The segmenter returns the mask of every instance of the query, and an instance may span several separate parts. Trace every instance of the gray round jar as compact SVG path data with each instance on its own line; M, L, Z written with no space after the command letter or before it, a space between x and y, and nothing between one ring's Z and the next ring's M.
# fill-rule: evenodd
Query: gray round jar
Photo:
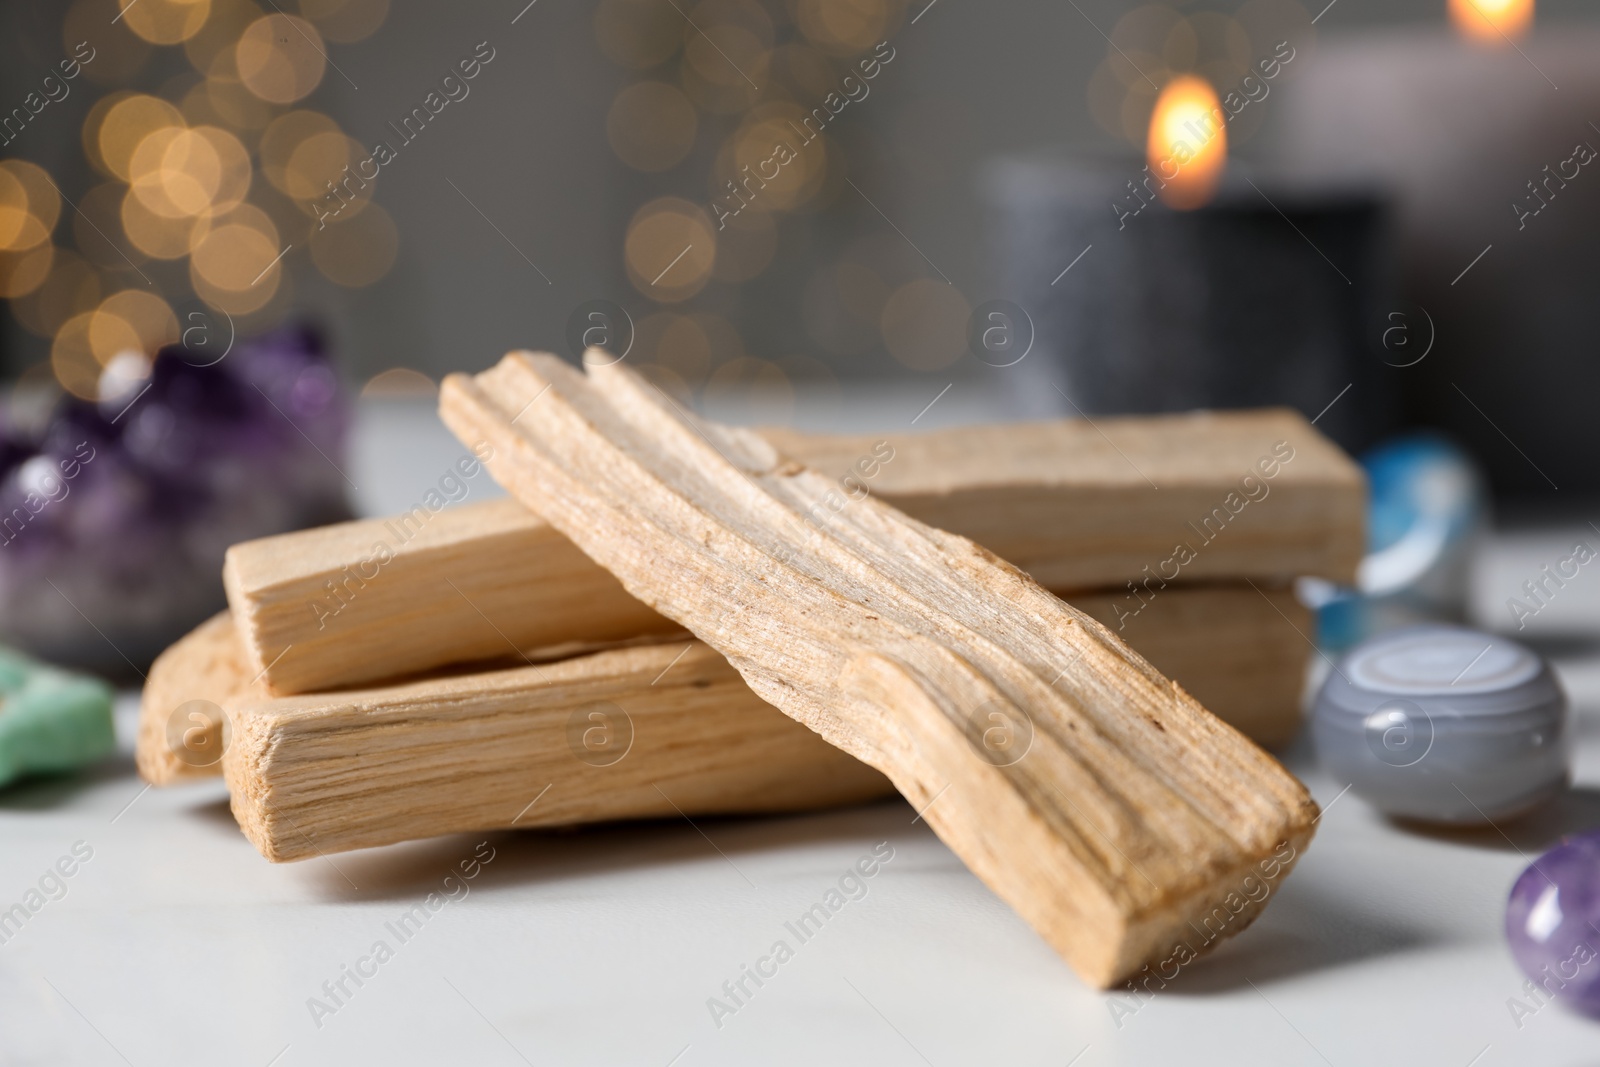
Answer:
M1318 694L1313 715L1313 737L1322 767L1384 813L1397 817L1457 825L1480 825L1519 815L1562 792L1570 780L1571 742L1567 696L1542 657L1512 640L1461 627L1426 625L1391 631L1362 643L1342 657Z

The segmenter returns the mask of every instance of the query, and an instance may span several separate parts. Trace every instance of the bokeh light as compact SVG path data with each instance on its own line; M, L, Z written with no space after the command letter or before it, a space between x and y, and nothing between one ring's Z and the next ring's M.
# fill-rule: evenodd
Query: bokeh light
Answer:
M47 240L59 218L61 207L60 197L53 183L43 169L32 163L17 159L0 161L0 251L19 252L33 248Z
M279 104L289 104L301 99L313 91L322 80L326 64L325 50L316 27L304 19L284 14L270 14L251 23L240 37L234 53L239 78L248 89L264 100Z
M90 316L87 329L87 340L91 352L102 368L116 356L126 351L151 356L161 347L178 339L178 324L175 314L164 299L145 290L126 289L106 297Z
M709 218L699 206L680 198L664 197L642 206L630 221L625 241L625 260L630 279L641 293L659 302L677 302L693 296L703 288L710 276L716 258L716 237Z
M312 227L309 238L311 257L318 270L331 281L341 286L355 288L370 285L382 278L393 266L399 246L398 230L388 213L375 204L354 215L343 214L323 227Z
M122 198L120 208L121 227L131 245L143 255L162 260L178 259L188 255L191 249L210 227L210 218L203 216L190 218L165 216L152 211L134 189L128 189Z
M51 345L51 365L57 381L68 392L81 399L96 400L101 367L90 346L89 331L94 315L94 311L84 311L70 317L54 334Z
M38 288L48 276L56 251L55 246L48 241L23 252L0 252L0 298L14 299L25 296Z
M617 94L607 115L606 132L612 148L623 162L640 171L655 172L667 170L681 162L693 147L698 124L696 111L688 99L677 87L659 81L642 81L623 88Z
M319 135L332 135L323 144L335 154L327 162L338 159L338 166L325 177L330 178L349 161L343 140L343 132L333 119L316 111L300 109L287 112L274 119L262 132L259 145L259 155L262 174L270 184L287 195L301 198L318 196L327 191L309 170L303 170L291 181L289 168L296 151L308 140ZM311 165L316 159L314 154L300 157L302 168Z
M179 110L166 101L147 94L132 94L117 101L100 119L97 137L99 160L108 174L126 181L132 181L132 162L135 151L148 136L167 128L185 128L186 124Z
M427 375L411 368L394 367L372 376L362 387L359 394L363 397L412 398L428 398L438 395L438 384Z
M300 0L300 14L314 23L325 39L342 44L354 43L365 39L382 26L389 12L391 0Z
M283 274L281 255L283 250L276 227L266 213L247 203L216 220L194 244L190 253L190 278L197 295L213 306L231 313L247 313L263 307L276 293Z
M129 0L122 4L121 20L132 32L150 43L158 45L171 45L181 43L198 33L210 14L210 0Z

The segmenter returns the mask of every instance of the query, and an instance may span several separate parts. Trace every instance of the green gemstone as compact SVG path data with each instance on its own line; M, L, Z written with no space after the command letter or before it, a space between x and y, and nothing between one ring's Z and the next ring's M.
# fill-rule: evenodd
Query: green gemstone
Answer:
M58 772L73 769L103 758L115 749L112 716L112 689L103 682L41 664L10 649L0 648L0 786L28 774Z

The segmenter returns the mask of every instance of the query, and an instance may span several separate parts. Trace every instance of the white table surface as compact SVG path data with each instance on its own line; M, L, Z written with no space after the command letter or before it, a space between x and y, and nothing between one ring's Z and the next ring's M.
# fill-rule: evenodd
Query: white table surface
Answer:
M1295 750L1286 759L1328 809L1311 848L1260 921L1129 1015L1080 982L1049 948L969 873L902 801L803 817L682 821L563 832L511 832L437 839L279 866L264 862L234 827L221 782L146 791L132 767L133 695L118 705L121 756L89 774L0 792L0 911L19 900L79 841L93 854L0 950L0 1064L638 1064L1004 1064L1009 1065L1246 1064L1592 1065L1600 1061L1600 1026L1550 1006L1516 1024L1506 1004L1523 985L1502 937L1504 898L1523 864L1562 831L1600 825L1600 654L1558 660L1579 716L1578 789L1556 809L1499 831L1428 835L1391 826ZM366 409L351 468L366 510L408 507L460 449L423 417L391 406ZM780 938L796 943L784 926L820 898L855 861L885 840L895 850L862 899L849 903L718 1029L706 1002ZM486 841L494 859L403 944L389 928ZM395 950L334 1012L314 1021L309 1003L379 941ZM1569 592L1600 604L1600 576L1584 575Z

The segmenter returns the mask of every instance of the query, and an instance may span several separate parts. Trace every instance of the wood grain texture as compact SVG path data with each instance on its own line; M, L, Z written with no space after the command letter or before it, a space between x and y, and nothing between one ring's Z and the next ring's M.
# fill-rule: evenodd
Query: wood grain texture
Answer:
M515 501L503 499L438 511L420 523L403 516L343 523L232 545L225 557L224 582L250 663L275 693L298 693L356 685L420 673L432 668L559 646L574 651L641 636L682 630L626 593L616 579L586 558L572 543Z
M974 540L1050 588L1112 587L1157 571L1180 544L1191 547L1194 558L1177 569L1179 581L1251 578L1275 582L1304 575L1351 583L1365 548L1365 478L1358 465L1291 408L969 426L918 434L819 436L769 429L761 432L781 454L839 478L884 438L894 446L896 456L866 483L874 495L920 521Z
M1315 627L1313 615L1288 588L1222 583L1213 585L1173 586L1152 595L1137 614L1130 614L1129 600L1140 603L1133 595L1083 591L1059 593L1063 599L1107 626L1162 673L1182 686L1203 706L1261 746L1273 750L1286 746L1299 733L1302 723L1302 701Z
M838 437L762 431L781 451L844 481L837 493L811 504L818 515L866 491L924 522L973 539L1051 588L1120 587L1127 580L1164 587L1222 578L1270 581L1306 574L1349 581L1363 546L1364 490L1359 469L1294 411L1264 411L970 427L922 434ZM677 627L640 603L537 515L513 501L501 500L283 534L232 546L223 575L250 661L275 693L310 692L415 674L440 666L555 645L574 651ZM1294 454L1286 463L1273 454L1281 443ZM1275 474L1267 478L1257 466L1265 456Z
M441 390L441 414L459 438L493 443L492 475L619 579L628 591L723 653L758 695L888 776L957 855L1093 984L1107 986L1164 957L1224 901L1242 900L1228 934L1246 927L1268 897L1244 902L1239 887L1284 844L1297 856L1311 837L1316 807L1299 781L1096 623L975 543L915 521L868 495L818 517L815 505L837 491L835 479L782 457L759 435L695 419L622 365L590 366L586 376L551 356L516 353L474 379L452 374Z
M224 719L187 707L191 702L206 701L229 713L250 691L253 674L230 616L226 611L216 615L162 653L153 663L142 691L135 747L136 765L142 777L152 785L163 786L222 774L221 756L224 745ZM193 709L201 717L193 718L187 713Z
M223 761L234 813L246 835L265 857L281 861L453 832L707 814L791 812L850 803L893 794L889 781L758 699L722 657L697 641L605 651L548 664L448 676L339 694L256 699L234 707L234 739Z

